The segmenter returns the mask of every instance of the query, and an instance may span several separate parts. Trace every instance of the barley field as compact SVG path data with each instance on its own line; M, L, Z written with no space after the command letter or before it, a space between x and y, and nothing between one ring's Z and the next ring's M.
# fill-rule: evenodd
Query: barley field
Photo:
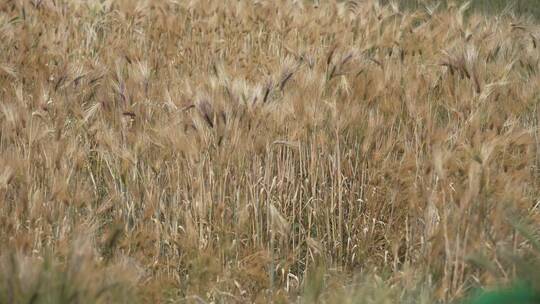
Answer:
M255 1L167 0L9 0L0 3L0 303L470 303L509 303L512 292L524 303L538 303L540 288L540 24L533 16L506 10L486 12L460 1L405 9L395 2L360 1L262 0ZM506 302L487 302L488 296L506 298Z

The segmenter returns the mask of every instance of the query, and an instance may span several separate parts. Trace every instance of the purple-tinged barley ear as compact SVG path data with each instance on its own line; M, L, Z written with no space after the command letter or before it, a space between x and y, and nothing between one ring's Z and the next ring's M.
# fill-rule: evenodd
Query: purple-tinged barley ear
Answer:
M290 79L293 75L293 72L285 72L283 76L281 82L280 80L280 85L279 87L282 92L286 84Z
M125 85L123 81L120 81L118 87L118 93L120 97L120 98L124 104L127 104L127 98L125 93L126 89Z
M335 51L337 47L335 46L334 46L327 56L327 58L326 62L327 66L330 65L331 62L333 58Z
M350 53L345 57L343 58L341 64L342 66L346 64L347 62L353 58L353 54L351 53Z
M473 67L472 72L472 77L476 93L479 94L481 93L481 86L477 71L475 67Z
M378 65L378 66L382 68L383 67L382 62L381 62L378 60L374 58L370 57L369 60L373 62Z
M134 112L130 111L125 111L121 114L123 115L132 118L130 119L134 119L136 116L136 114Z
M328 76L328 80L331 80L335 75L335 74L337 67L336 65L333 65L331 70Z
M266 103L267 99L269 95L270 89L271 88L267 87L266 86L263 98L263 103Z
M265 85L265 90L263 96L263 103L266 103L268 99L269 95L273 85L271 81L268 81L266 87Z
M92 85L103 78L105 77L102 75L99 76L90 80L88 84L91 85Z
M199 110L201 114L209 126L212 128L214 127L214 123L213 120L214 114L212 106L207 100L203 100L199 102Z
M56 83L54 87L54 91L57 92L58 90L63 84L67 78L67 77L65 74L60 77L59 78Z
M73 83L75 87L77 87L82 79L87 76L85 75L79 75L81 76L77 76L74 80L73 78L72 83Z

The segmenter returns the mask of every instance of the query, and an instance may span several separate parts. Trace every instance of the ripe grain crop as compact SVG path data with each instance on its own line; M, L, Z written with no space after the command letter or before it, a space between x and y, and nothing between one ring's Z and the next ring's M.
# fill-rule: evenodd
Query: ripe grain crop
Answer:
M82 303L139 302L248 303L252 302L395 303L443 303L462 298L476 288L495 286L522 277L523 263L537 266L540 193L540 27L536 21L508 13L488 16L468 11L468 5L451 4L444 9L429 5L417 10L401 10L395 3L380 5L375 1L237 1L24 0L0 2L0 303Z

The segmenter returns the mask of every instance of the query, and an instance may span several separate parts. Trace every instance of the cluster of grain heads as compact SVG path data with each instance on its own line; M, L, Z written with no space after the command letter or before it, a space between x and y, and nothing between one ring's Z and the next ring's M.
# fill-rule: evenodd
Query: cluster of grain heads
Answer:
M447 10L432 8L411 12L373 1L324 1L315 6L308 1L138 1L42 1L35 6L26 2L0 3L0 84L0 241L19 255L36 260L49 254L61 274L70 264L65 260L79 231L93 227L86 248L93 256L85 259L96 268L96 275L127 263L142 271L129 279L147 299L242 302L278 300L295 301L305 289L306 298L330 302L361 297L349 284L364 280L361 290L374 302L392 299L450 300L462 296L472 284L490 284L493 274L467 264L467 256L480 251L496 262L500 257L497 247L509 245L516 254L529 245L504 218L514 212L537 224L540 182L539 115L540 76L539 27L524 19L465 14L467 6L454 6ZM511 274L511 265L504 264L500 270ZM88 284L99 288L98 279Z

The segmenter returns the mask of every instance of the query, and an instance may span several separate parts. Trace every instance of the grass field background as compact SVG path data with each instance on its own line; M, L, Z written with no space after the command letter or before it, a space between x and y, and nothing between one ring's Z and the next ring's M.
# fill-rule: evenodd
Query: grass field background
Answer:
M222 1L38 0L0 2L0 259L0 303L478 303L537 302L539 293L540 215L540 28L537 20L524 15L481 10L477 1L469 8L459 5L413 9L371 1Z

